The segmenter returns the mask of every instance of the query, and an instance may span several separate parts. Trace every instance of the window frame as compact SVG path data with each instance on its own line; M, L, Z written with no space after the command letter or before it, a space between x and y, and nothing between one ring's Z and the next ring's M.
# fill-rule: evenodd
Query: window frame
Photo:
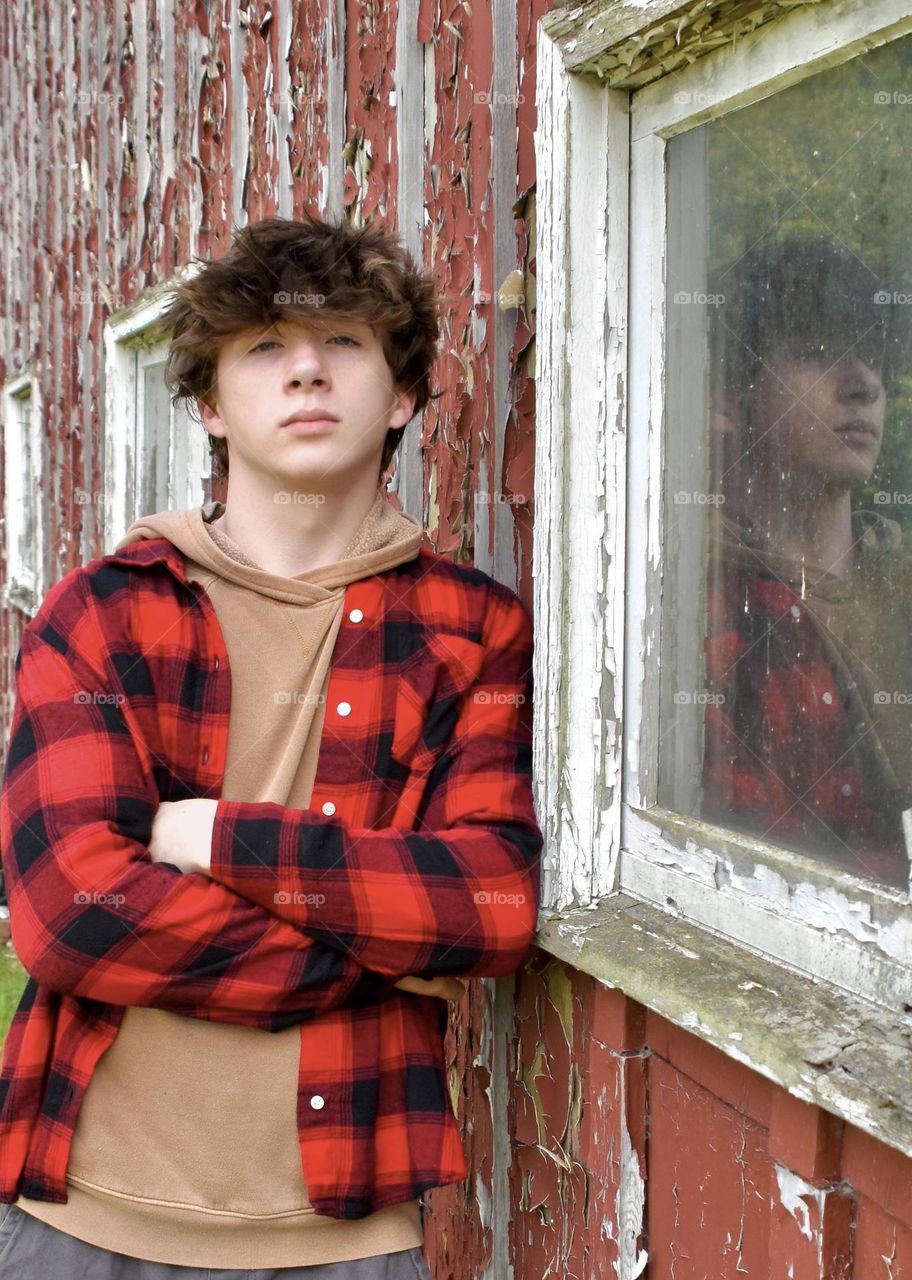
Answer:
M546 839L542 902L556 914L619 894L636 899L803 973L899 1013L912 1001L912 935L908 893L843 873L821 862L647 804L655 782L662 536L662 416L665 288L665 148L669 138L912 31L910 5L887 0L871 13L854 0L825 0L778 16L660 76L622 55L621 44L594 47L587 15L585 62L569 17L559 14L539 27L537 407L535 563L535 769L538 809ZM657 23L644 12L640 29L623 32L630 50Z
M146 460L142 447L146 424L138 419L143 407L142 370L159 362L167 352L168 340L157 325L178 284L192 277L202 266L192 262L164 284L146 292L126 308L112 315L105 324L105 407L104 448L106 488L104 515L104 536L106 552L110 553L138 514L149 514L136 511L136 494L142 490L141 468ZM194 475L202 482L211 478L210 457L204 428L190 417L185 408L170 406L168 450L168 488L167 507L181 510L205 501L204 485L194 483ZM183 470L184 482L179 488L174 483L178 466Z
M3 591L5 604L31 615L36 611L45 590L45 522L43 518L43 483L46 473L42 426L43 414L39 381L33 370L26 370L4 384L4 411L6 574ZM32 555L28 561L20 557L20 535L26 523L25 511L30 503L32 507L33 536ZM29 431L30 453L25 452L20 405L25 401L30 402ZM31 459L28 476L14 462L27 456Z

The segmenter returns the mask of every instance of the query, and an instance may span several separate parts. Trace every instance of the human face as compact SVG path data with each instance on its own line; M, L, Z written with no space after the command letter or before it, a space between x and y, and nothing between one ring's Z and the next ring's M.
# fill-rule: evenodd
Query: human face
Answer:
M886 394L879 373L851 351L834 361L824 356L776 359L761 371L744 406L750 426L745 463L763 475L774 476L784 485L813 493L824 489L847 488L866 481L873 471L882 443Z
M412 416L416 393L397 390L378 335L364 322L320 319L304 323L280 322L268 329L244 332L221 348L217 364L214 406L200 405L203 423L212 436L224 438L228 444L230 477L242 471L273 490L342 491L362 480L367 471L379 482L380 461L388 429L404 426ZM300 427L288 421L316 409L327 414L327 419Z

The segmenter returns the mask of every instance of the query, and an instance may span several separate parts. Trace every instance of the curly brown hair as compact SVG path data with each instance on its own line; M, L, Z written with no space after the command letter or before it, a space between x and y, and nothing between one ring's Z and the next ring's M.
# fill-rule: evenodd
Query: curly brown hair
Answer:
M196 275L176 287L158 325L171 339L165 374L174 404L185 400L189 409L215 400L217 360L222 346L247 330L268 328L281 321L362 321L378 332L397 391L416 391L413 417L441 393L430 390L430 377L440 335L440 296L434 277L420 268L394 235L376 224L353 228L343 219L326 222L304 209L300 219L267 218L235 230L230 250L222 257L204 262ZM229 469L227 441L207 433L215 468L226 477ZM379 479L390 465L406 428L390 428L384 443Z

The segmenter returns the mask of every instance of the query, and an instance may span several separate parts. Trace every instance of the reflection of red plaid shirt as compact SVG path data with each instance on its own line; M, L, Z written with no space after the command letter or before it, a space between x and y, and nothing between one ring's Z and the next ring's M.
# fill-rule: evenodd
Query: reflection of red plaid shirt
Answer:
M167 540L155 538L98 559L54 586L24 632L17 664L17 697L3 784L0 836L16 951L31 975L6 1040L0 1082L0 1203L27 1197L65 1204L67 1161L80 1103L99 1059L117 1035L125 1005L153 1007L188 1016L273 1030L299 1024L302 1042L297 1110L303 1169L314 1210L335 1218L357 1218L467 1175L447 1084L443 1047L448 1008L438 999L393 988L401 976L497 976L516 971L530 951L538 906L538 860L542 842L531 794L531 627L527 612L511 590L424 547L411 562L349 585L332 663L318 767L309 809L219 801L213 838L212 878L149 861L148 842L159 801L219 796L226 760L231 684L227 652L214 609L204 591L186 579L181 555Z
M702 816L839 865L905 887L909 874L900 814L911 800L898 789L873 725L871 712L832 635L827 635L796 585L778 579L745 550L726 561L720 555L710 576L705 654L708 687L721 698L706 708Z

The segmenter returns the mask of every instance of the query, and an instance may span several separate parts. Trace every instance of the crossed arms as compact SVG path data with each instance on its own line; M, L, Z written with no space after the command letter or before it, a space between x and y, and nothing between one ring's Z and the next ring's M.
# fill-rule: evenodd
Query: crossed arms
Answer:
M531 947L537 907L537 862L542 840L532 810L521 701L509 696L527 692L528 622L519 602L494 607L487 660L477 683L507 696L464 699L437 786L430 786L422 832L393 829L347 831L338 820L278 805L194 801L214 814L209 873L202 858L192 874L150 853L159 805L153 781L141 762L128 705L111 698L115 682L82 653L53 642L32 623L25 629L17 665L16 700L0 803L0 843L7 880L13 943L33 979L57 991L116 1004L155 1007L213 1020L280 1029L332 1008L375 1002L397 985L427 991L415 977L494 976L516 970Z

